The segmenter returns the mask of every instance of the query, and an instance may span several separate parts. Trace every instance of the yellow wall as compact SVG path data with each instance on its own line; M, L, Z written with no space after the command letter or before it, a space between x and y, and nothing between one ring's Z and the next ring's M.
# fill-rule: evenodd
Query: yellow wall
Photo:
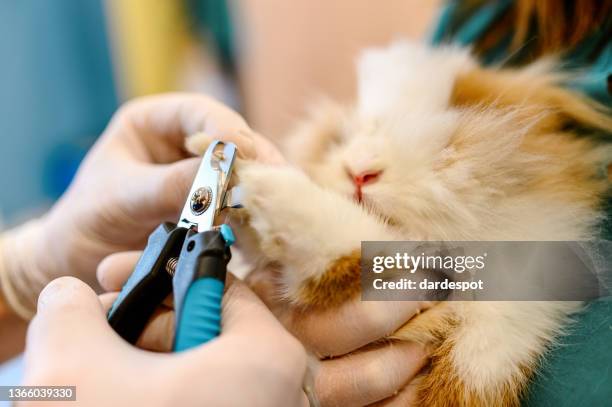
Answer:
M189 42L187 31L187 23L183 1L176 0L106 0L106 10L115 68L121 95L124 99L175 89L182 58Z

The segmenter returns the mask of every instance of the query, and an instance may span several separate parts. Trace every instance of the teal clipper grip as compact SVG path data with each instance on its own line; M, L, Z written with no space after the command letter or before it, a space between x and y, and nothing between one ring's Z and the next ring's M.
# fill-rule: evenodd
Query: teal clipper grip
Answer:
M219 336L221 324L221 305L227 270L227 264L231 257L229 247L233 242L233 234L227 225L223 225L220 229L189 235L185 242L173 281L176 315L176 329L174 347L174 351L183 351L203 344Z
M175 351L181 351L186 350L207 342L218 336L220 332L221 314L221 304L224 287L224 283L214 278L209 277L205 277L193 282L188 291L183 306L182 314L177 326L175 344Z

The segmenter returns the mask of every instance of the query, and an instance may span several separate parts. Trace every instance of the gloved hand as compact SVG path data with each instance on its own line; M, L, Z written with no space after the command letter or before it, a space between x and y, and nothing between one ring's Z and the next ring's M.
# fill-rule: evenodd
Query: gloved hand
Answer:
M312 352L322 358L320 363L312 365L309 384L312 389L312 397L317 399L322 407L335 406L416 406L418 375L428 362L429 351L425 346L410 342L391 342L385 339L421 311L433 306L433 302L386 301L378 302L371 301L363 302L358 299L331 310L314 312L296 312L286 304L271 301L267 304L288 329ZM101 262L98 269L98 278L102 287L109 292L100 297L110 307L135 266L141 252L133 251L110 255ZM172 307L163 305L152 317L137 344L141 348L159 351L171 350L174 332L174 313ZM257 286L258 295L269 300L275 298L274 292L266 293L272 286ZM279 277L270 275L265 281L273 281Z
M127 104L117 112L106 130L85 158L68 190L46 216L4 234L0 240L0 286L9 305L25 319L33 314L38 293L50 280L63 275L76 276L89 283L95 283L95 269L100 260L110 253L144 247L148 234L162 221L176 221L200 161L185 150L185 137L194 133L201 133L191 141L195 148L213 138L237 143L240 156L272 162L283 159L270 142L253 132L238 114L208 97L194 94L170 94L139 99Z
M25 385L55 386L76 386L76 397L81 405L100 406L244 406L263 407L308 406L308 401L301 387L306 367L306 354L299 342L289 334L260 301L246 286L238 281L231 285L224 297L222 320L223 330L221 336L203 346L171 355L142 351L124 342L107 324L104 308L92 290L82 282L73 278L66 277L54 281L47 286L40 295L37 314L29 328L25 358Z

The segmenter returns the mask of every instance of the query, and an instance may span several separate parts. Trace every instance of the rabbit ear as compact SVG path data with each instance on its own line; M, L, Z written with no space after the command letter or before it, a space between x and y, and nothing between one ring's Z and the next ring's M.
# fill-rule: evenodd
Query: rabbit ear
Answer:
M599 129L612 133L612 118L610 114L611 110L559 85L567 77L545 70L528 67L520 70L508 69L501 70L478 68L463 72L457 76L451 99L451 103L456 106L480 106L491 105L502 108L513 108L517 106L530 107L523 112L533 117L537 115L540 117L537 126L544 131L550 131L561 130L568 122L595 129Z
M459 72L476 65L470 57L468 50L450 47L431 48L424 44L405 41L399 41L386 48L373 48L363 52L358 63L358 110L361 115L367 117L376 117L399 110L428 111L438 112L448 107L455 79Z

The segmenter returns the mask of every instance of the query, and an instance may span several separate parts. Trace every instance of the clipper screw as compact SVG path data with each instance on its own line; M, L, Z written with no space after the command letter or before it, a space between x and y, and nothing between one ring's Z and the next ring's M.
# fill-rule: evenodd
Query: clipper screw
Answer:
M194 192L192 196L190 205L192 213L197 216L205 212L209 207L211 203L212 199L212 191L210 187L201 187Z

